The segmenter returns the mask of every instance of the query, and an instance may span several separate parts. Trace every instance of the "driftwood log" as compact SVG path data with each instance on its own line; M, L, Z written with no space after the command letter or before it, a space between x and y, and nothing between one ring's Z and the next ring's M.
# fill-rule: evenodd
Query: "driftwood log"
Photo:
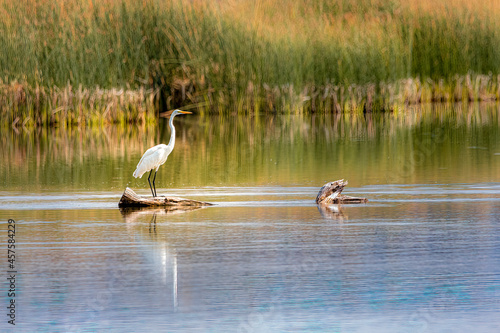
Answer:
M162 207L173 206L196 207L209 206L214 205L211 203L194 200L176 197L156 196L158 197L143 197L136 194L131 188L127 187L124 192L119 202L118 206L122 208L127 207L153 207L164 206Z
M365 203L368 201L366 198L354 197L340 194L348 183L348 182L342 179L343 180L339 180L325 184L320 190L317 196L316 201L317 204L354 204Z

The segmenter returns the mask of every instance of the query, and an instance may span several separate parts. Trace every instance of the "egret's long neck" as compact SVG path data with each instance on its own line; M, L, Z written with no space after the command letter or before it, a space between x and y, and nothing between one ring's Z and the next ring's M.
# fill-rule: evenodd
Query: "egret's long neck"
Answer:
M171 135L170 140L168 146L171 146L173 148L175 144L175 128L173 124L173 120L175 116L175 115L171 117L170 116L169 124L171 131Z

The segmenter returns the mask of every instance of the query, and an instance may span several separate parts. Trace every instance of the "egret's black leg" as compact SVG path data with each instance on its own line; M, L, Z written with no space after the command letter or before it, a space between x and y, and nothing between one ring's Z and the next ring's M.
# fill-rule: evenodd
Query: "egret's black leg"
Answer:
M154 213L152 218L150 222L149 229L150 234L151 232L151 226L153 226L153 229L156 234L156 213Z
M153 170L151 170L148 177L148 180L150 187L153 197L155 197L155 193L153 192L153 188L151 184L150 177Z
M156 175L157 171L156 170L154 176L153 181L154 195L155 198L157 196L156 191L155 183Z

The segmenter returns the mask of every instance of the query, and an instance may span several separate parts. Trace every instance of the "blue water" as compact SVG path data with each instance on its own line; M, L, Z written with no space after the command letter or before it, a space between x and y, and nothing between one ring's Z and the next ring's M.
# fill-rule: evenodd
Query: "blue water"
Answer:
M215 202L216 206L187 212L158 210L121 211L116 206L121 192L49 192L40 197L28 196L24 193L3 191L0 197L0 220L5 231L7 218L17 221L17 306L15 332L282 332L286 331L329 332L500 332L500 183L479 183L474 184L450 184L378 185L345 189L347 194L368 197L369 204L319 208L313 203L318 187L249 187L242 189L227 187L169 190L169 194L180 195ZM7 311L6 282L1 289L3 312ZM4 331L10 328L2 313L0 327ZM1 251L6 252L6 233L2 233Z

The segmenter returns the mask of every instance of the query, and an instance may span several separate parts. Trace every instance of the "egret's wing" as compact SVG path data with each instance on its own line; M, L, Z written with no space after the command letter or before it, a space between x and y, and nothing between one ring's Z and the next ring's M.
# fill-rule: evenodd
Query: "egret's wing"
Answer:
M161 150L161 145L158 145L148 149L143 155L137 166L136 170L134 171L133 176L137 178L141 178L144 173L156 167L160 161L161 155L160 148Z

